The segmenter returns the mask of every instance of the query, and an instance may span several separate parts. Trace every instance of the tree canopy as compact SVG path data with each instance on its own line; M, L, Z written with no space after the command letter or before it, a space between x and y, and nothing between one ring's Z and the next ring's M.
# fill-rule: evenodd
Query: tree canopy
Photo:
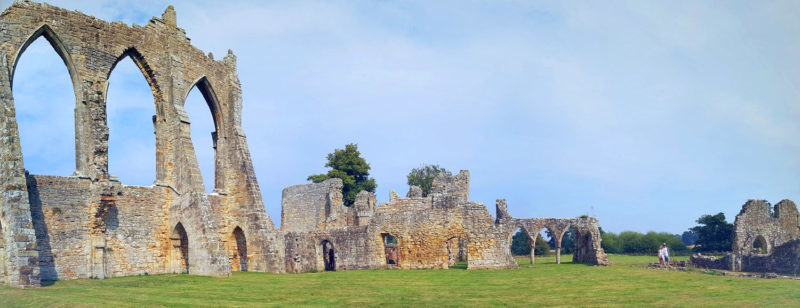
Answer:
M433 181L440 173L449 176L453 174L447 170L437 165L426 164L421 166L418 168L413 168L407 176L408 181L406 182L411 186L415 185L420 187L422 191L423 197L426 197L429 193L431 189Z
M369 178L370 165L366 162L364 158L360 157L360 153L357 148L357 144L352 143L346 145L344 149L335 149L334 152L327 155L327 162L324 166L332 169L324 174L311 175L306 179L315 183L319 183L331 178L338 178L342 180L343 184L343 197L345 206L353 206L356 195L362 190L371 192L375 192L377 185L374 178Z
M655 232L651 231L644 234L638 232L628 231L624 231L618 234L610 232L601 232L602 243L602 247L606 253L631 254L656 254L658 249L661 244L666 243L671 253L680 254L685 254L688 250L686 246L677 235L664 232Z
M694 250L699 251L730 251L732 248L732 241L734 228L733 224L727 222L724 213L721 212L715 215L702 215L696 222L701 225L690 228L690 231L696 233L697 237Z

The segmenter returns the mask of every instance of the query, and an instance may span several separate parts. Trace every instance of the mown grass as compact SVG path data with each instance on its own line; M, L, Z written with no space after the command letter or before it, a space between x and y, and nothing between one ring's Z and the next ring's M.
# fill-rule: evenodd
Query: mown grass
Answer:
M518 258L519 270L416 270L372 270L295 274L236 273L230 278L216 278L185 275L155 275L92 280L57 281L43 288L23 290L0 286L0 307L80 306L298 306L511 306L734 306L800 306L800 281L730 277L707 274L700 271L682 272L643 268L647 263L653 261L654 257L610 255L613 266L599 267L567 262L557 265L554 257L538 258L532 267L526 258ZM571 260L569 255L561 260Z

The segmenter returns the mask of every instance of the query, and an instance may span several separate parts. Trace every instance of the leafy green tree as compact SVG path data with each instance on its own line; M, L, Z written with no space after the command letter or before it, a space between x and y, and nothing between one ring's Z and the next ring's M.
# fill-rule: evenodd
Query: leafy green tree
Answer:
M524 231L520 229L514 234L512 238L511 251L512 255L529 255L531 250L530 243L530 239Z
M333 168L325 174L311 175L307 179L315 183L319 183L331 178L338 178L342 180L343 184L343 197L345 206L352 206L358 193L363 190L371 192L375 192L377 185L374 179L369 177L370 166L360 155L356 144L346 144L345 149L335 149L334 152L327 155L327 162L324 167Z
M537 234L535 244L534 250L534 254L537 256L545 256L549 254L550 248L546 241L545 242L541 235Z
M727 222L724 213L721 212L715 215L703 215L696 221L699 225L689 229L697 235L696 245L694 250L699 251L730 251L732 247L732 241L734 228L733 224Z
M686 231L682 234L681 238L684 244L688 246L689 245L694 245L698 238L698 236L695 232L691 231Z
M414 185L420 187L423 193L423 197L427 197L431 189L434 180L439 174L452 175L448 170L437 165L423 165L418 168L413 168L407 176L407 182L410 186Z
M621 243L619 239L619 235L613 233L601 232L601 238L602 240L601 245L606 253L622 253Z

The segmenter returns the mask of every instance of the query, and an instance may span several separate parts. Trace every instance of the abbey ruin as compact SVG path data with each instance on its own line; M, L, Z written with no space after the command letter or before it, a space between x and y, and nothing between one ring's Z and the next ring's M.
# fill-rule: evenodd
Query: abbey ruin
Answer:
M601 247L598 220L588 217L567 219L543 218L519 219L509 216L505 200L498 200L495 219L484 205L469 201L469 172L463 171L455 176L436 178L432 194L424 199L416 186L403 199L393 193L389 202L377 205L374 193L361 192L352 208L343 206L340 180L290 187L283 191L281 228L276 228L266 213L241 123L242 94L236 68L236 56L230 51L220 61L192 46L184 30L178 27L176 14L172 7L143 26L106 22L81 13L34 2L17 1L0 15L0 197L0 283L21 287L39 287L43 280L94 278L166 273L229 276L231 271L286 272L388 268L448 268L458 259L467 261L469 269L501 269L518 267L509 251L512 233L520 227L533 238L545 227L553 233L558 247L567 228L576 227L577 248L573 261L604 265L608 262ZM68 177L29 174L25 169L12 94L14 74L20 54L38 37L44 37L52 45L68 69L75 92L75 173ZM108 173L108 136L106 97L108 79L117 62L127 57L134 61L151 87L156 110L153 120L156 144L156 180L151 187L125 185ZM213 192L206 194L190 134L191 123L183 105L190 90L197 86L208 104L214 123L215 179Z
M796 275L800 270L800 214L795 203L790 200L782 200L774 206L764 200L750 200L743 205L734 223L734 235L731 252L721 257L704 256L699 254L691 255L690 264L695 267L747 272L766 272Z

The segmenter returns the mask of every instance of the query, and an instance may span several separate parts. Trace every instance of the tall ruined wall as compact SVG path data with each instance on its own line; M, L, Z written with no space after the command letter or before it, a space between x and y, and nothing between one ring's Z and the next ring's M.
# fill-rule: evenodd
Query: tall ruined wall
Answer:
M60 221L47 213L35 214L39 222L34 221L24 168L11 91L16 64L24 51L36 38L45 37L64 61L73 83L76 98L75 111L76 169L71 180L53 180L53 185L78 185L60 192L70 206L88 206L90 210L99 203L112 204L111 195L120 185L108 171L108 132L106 109L106 94L108 78L118 61L128 57L139 67L153 93L156 170L154 188L135 188L141 191L150 190L160 210L150 214L165 230L141 233L154 236L148 240L136 240L130 247L106 248L101 259L112 259L104 273L108 275L161 271L164 256L146 257L143 265L127 264L127 253L140 247L158 251L165 234L169 234L179 225L184 226L188 237L189 273L227 276L230 271L230 240L233 230L242 229L246 238L251 270L283 272L283 237L266 214L241 123L242 101L241 88L236 71L236 58L231 51L220 61L192 46L184 30L177 27L177 15L170 6L160 18L153 18L144 26L109 23L76 11L69 11L45 4L19 1L0 14L0 113L0 208L6 273L0 280L14 286L39 286L41 253L46 264L53 255L53 269L41 268L46 278L91 276L95 261L101 237L93 229L78 228L62 234L67 242L75 241L86 247L74 248L69 254L49 254L34 244L42 240L36 236L45 227L61 228ZM216 130L210 134L214 141L215 159L214 192L206 195L190 133L191 122L183 106L189 91L196 87L207 101ZM135 216L121 216L120 226L155 222ZM67 217L84 226L96 218L69 212ZM145 199L131 201L131 207L150 206ZM49 187L41 187L39 192L48 192ZM51 202L42 199L43 207Z
M795 204L790 200L782 200L773 207L765 200L748 200L743 206L734 223L734 237L732 247L733 269L738 271L796 273L800 268L800 214Z
M343 185L341 179L329 179L320 183L316 183L292 186L284 189L282 195L281 229L285 231L310 231L322 228L328 218L335 213L333 211L339 212L344 206L342 196L342 189Z
M800 215L795 204L789 200L783 200L776 204L773 211L772 206L765 200L748 200L742 207L741 211L736 217L734 231L733 252L739 254L746 254L757 253L753 247L757 238L763 238L766 245L766 252L769 253L774 248L794 239L800 239Z

